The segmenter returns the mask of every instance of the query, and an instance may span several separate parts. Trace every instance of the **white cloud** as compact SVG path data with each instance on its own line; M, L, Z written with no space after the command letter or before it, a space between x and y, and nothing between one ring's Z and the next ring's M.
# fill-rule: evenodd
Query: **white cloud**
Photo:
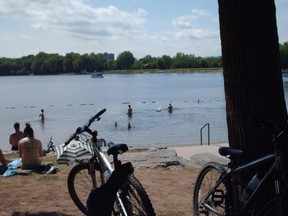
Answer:
M11 41L12 40L6 37L1 37L1 40L9 42L7 41Z
M180 39L182 38L193 39L198 39L215 38L219 36L219 31L215 29L209 28L197 28L197 23L199 22L198 17L201 17L201 22L206 16L207 18L207 22L215 22L215 18L210 16L210 14L208 11L199 9L193 9L191 13L187 15L181 16L174 20L172 24L177 30L176 37Z
M122 35L133 37L144 32L145 17L148 13L143 9L139 9L131 13L119 10L119 9L113 6L95 8L85 5L83 1L71 0L60 0L62 1L54 0L39 1L25 0L3 0L0 6L0 15L11 15L17 18L28 20L31 24L31 27L38 30L55 31L64 31L69 33L74 37L86 39L89 38L91 39L99 37L118 37Z
M195 16L191 15L184 15L186 16L181 16L174 20L172 24L177 28L184 29L188 29L193 27L193 22L196 18Z
M198 16L209 16L210 14L208 11L200 9L193 9L192 12L193 15Z
M179 39L183 38L194 39L204 39L215 38L219 36L219 32L212 29L189 29L187 30L183 30L179 32L176 34Z
M21 38L25 40L33 41L34 39L34 38L28 35L22 35Z

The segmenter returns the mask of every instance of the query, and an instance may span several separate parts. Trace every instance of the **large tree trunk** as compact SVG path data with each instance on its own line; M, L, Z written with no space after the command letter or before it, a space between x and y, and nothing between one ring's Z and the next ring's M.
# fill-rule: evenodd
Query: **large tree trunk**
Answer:
M276 122L280 127L284 125L287 119L287 114L284 96L281 72L277 28L276 24L275 5L273 0L219 0L219 6L220 28L222 47L223 68L227 116L229 145L235 147L242 149L246 152L246 159L250 159L266 153L272 150L270 134L266 131L261 129L259 124L255 123L254 119L268 119Z
M222 47L223 69L225 92L227 117L229 145L243 150L245 154L244 155L243 161L248 161L273 151L271 130L263 129L260 124L255 122L256 119L261 120L268 119L277 123L278 127L282 127L286 124L287 118L287 114L283 89L283 83L281 73L279 47L276 20L276 12L274 0L218 0L219 6L220 30ZM247 183L248 179L242 176L243 184Z

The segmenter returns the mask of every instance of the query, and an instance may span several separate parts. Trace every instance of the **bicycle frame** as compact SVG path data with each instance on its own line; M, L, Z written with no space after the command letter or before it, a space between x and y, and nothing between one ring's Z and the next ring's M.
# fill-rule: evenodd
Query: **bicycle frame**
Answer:
M233 184L237 181L237 175L251 169L259 167L264 163L273 162L269 169L264 176L259 184L255 189L243 206L239 210L237 199L233 199L232 203L225 203L225 207L227 212L232 213L228 215L233 215L238 216L247 215L247 211L255 199L260 190L265 182L266 182L268 177L272 175L278 167L280 158L274 154L270 154L260 158L248 163L244 164L230 170L230 172L226 173L220 177L215 186L207 195L205 199L205 207L216 214L220 216L220 214L207 204L208 200L217 190L221 183L224 183L227 189L227 195L225 196L232 197L237 197L238 193L237 184ZM275 184L276 196L278 196L280 192L279 183L279 179L275 178Z
M101 172L100 174L103 182L104 184L111 175L114 170L114 169L111 165L110 161L107 158L102 150L101 146L100 145L97 141L97 139L95 139L95 140L93 143L93 148L95 155L99 162L101 168ZM118 193L117 191L116 198L116 202L121 209L122 213L123 211L124 216L128 216L124 205L120 197L119 191ZM95 170L95 166L94 168L93 163L90 167L91 170L92 168L92 172L90 174L92 178L92 183L94 187L96 187Z
M90 118L88 122L81 127L78 127L74 133L67 140L64 144L64 147L77 137L79 141L79 134L84 136L80 138L90 147L89 151L94 155L89 159L76 160L79 164L72 168L68 176L68 188L71 198L79 209L85 214L110 214L111 211L116 215L127 216L135 213L141 215L155 215L154 209L150 200L144 188L137 178L133 176L134 169L131 162L123 163L122 165L120 160L118 160L118 155L128 151L128 146L125 144L120 144L108 143L108 155L113 155L113 164L109 161L107 156L103 152L101 147L106 144L106 141L101 139L97 139L98 133L95 129L93 132L90 128L91 124L95 121L99 121L101 116L107 109L103 109ZM86 184L79 184L80 188L75 186L78 181L86 181ZM104 205L95 205L96 202L103 203L104 201ZM87 199L85 192L88 191L88 197ZM85 133L89 134L91 136L87 136ZM82 178L77 176L85 176ZM96 185L99 181L100 185ZM87 172L81 172L85 170Z

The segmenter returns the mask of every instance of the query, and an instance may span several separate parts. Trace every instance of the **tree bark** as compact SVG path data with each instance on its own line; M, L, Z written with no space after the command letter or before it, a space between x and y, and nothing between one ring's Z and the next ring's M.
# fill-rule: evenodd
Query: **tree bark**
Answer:
M276 20L276 16L274 0L219 0L220 33L221 37L222 48L223 70L225 91L228 131L228 137L230 146L242 149L246 152L245 159L249 160L272 151L271 138L271 134L261 128L259 124L255 123L255 119L268 119L276 122L279 127L285 126L287 118L287 114L283 88L283 84L281 72L279 47Z
M261 124L254 120L263 120L267 119L276 123L278 127L283 128L287 123L287 113L284 95L280 61L278 37L276 19L276 10L274 0L218 0L219 8L220 30L222 49L223 70L225 93L229 146L244 150L244 156L241 162L246 162L273 151L272 138L272 130L269 128L263 129ZM242 187L248 183L254 173L252 172L240 176L240 180ZM288 156L288 152L286 148L285 154ZM265 193L261 199L265 197L268 193Z

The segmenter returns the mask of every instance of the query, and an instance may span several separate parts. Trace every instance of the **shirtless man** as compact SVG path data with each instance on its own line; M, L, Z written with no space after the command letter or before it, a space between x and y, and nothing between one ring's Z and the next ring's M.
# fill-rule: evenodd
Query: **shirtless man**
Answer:
M20 124L17 122L15 122L14 125L15 132L10 135L9 139L9 143L12 145L11 150L13 151L17 151L18 149L18 145L19 139L20 141L23 137L24 139L24 134L21 130L20 132Z
M40 140L34 138L34 132L29 123L27 123L25 129L24 128L24 133L27 137L24 138L20 140L18 144L19 150L19 155L22 159L22 169L35 170L37 170L41 163L39 159L42 155L42 144Z
M172 113L173 111L173 105L172 107L171 103L169 103L168 110L169 113Z
M39 116L43 122L45 119L44 109L41 109L41 114L40 112Z
M130 117L132 116L132 109L131 105L128 105L128 113L127 111L128 117Z

